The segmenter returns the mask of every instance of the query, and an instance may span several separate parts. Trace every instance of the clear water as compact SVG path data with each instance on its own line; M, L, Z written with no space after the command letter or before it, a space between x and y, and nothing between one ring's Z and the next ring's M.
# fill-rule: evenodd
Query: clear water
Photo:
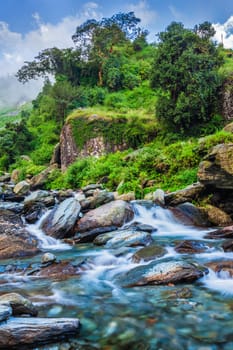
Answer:
M67 250L67 246L58 241L49 241L40 230L38 235L39 224L30 226L31 232L41 238L41 247L47 251L53 250L59 259L69 259L74 260L80 257L88 258L88 269L79 276L60 281L10 274L1 275L1 292L15 291L27 296L39 307L39 316L54 317L77 317L81 319L82 327L79 337L66 341L66 349L111 349L192 350L228 350L233 349L233 319L232 315L233 305L233 280L227 272L216 274L212 271L200 280L192 284L172 286L149 286L129 288L121 288L115 281L117 276L139 265L131 262L131 255L140 248L130 248L125 254L118 256L117 250L109 250L89 244L76 245ZM207 231L184 225L177 220L169 210L156 207L148 209L135 203L135 221L151 225L157 230L152 235L156 244L164 246L167 251L166 255L159 259L169 258L180 258L201 263L219 260L233 260L233 253L224 253L220 247L220 241L210 241L203 238ZM175 253L174 242L182 239L195 239L204 241L207 247L206 253L190 255ZM173 294L185 287L189 288L190 296L184 299ZM43 346L39 349L64 349L62 344ZM18 264L27 263L33 259L23 259ZM40 255L34 258L35 263L40 260Z

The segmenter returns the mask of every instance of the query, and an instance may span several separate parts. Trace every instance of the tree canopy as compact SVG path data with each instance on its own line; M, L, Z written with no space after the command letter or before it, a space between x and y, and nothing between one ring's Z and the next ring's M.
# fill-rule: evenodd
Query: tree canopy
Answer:
M219 80L217 69L221 63L217 47L210 39L214 34L214 28L207 22L195 27L194 30L184 28L182 23L173 22L168 26L166 30L158 34L159 42L156 52L153 69L152 86L157 89L160 89L159 99L157 103L156 112L158 118L167 125L178 131L186 131L203 122L209 121L216 109Z

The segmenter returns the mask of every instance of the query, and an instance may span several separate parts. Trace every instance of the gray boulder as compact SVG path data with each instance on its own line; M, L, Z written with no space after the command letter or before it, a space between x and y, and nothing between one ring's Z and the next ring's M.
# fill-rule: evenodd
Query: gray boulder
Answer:
M30 188L30 186L28 182L26 181L22 181L18 183L15 186L13 190L15 194L22 195L28 193L28 192Z
M73 196L72 198L68 198L62 202L55 208L51 212L44 220L41 225L41 227L45 232L47 234L55 238L60 239L71 236L71 231L77 219L80 212L81 207L79 203Z
M12 310L12 314L15 316L25 314L33 316L37 316L38 312L37 310L30 300L17 293L8 293L1 296L0 304L6 304L11 306Z

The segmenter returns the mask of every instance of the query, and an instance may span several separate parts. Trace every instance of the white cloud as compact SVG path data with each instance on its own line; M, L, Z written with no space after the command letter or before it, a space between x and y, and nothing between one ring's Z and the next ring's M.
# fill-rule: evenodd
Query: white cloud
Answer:
M176 21L181 19L183 17L182 13L178 11L176 7L172 5L168 6L168 7L172 15Z
M218 43L222 43L223 42L225 48L229 48L233 49L233 16L231 16L226 22L222 24L218 23L214 24L213 25L216 31L215 37L214 38Z
M145 0L141 0L136 4L131 4L127 5L127 9L128 11L132 11L135 13L136 17L139 17L143 26L146 26L150 24L155 20L157 16L157 12L151 9L149 5Z
M38 53L40 51L46 48L55 47L61 48L70 47L74 45L72 41L71 36L75 33L76 27L88 19L93 18L98 19L102 17L98 10L98 5L94 2L87 2L83 7L79 14L63 18L58 24L44 23L38 12L33 14L32 15L36 25L36 29L29 32L24 35L20 33L12 32L8 24L0 21L0 93L0 105L7 100L16 102L21 99L20 94L26 95L25 86L19 85L13 76L24 63L24 61L31 61ZM30 98L34 97L38 89L38 81L30 83L30 90L28 94ZM2 82L6 83L8 80L10 85L4 91ZM12 84L18 87L15 89L14 87L10 88ZM12 93L14 94L15 98L13 98ZM31 95L33 91L34 96Z

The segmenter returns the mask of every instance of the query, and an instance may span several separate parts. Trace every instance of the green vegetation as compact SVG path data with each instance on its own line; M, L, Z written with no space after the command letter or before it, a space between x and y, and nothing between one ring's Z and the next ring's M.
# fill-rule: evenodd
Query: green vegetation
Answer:
M102 136L105 142L122 149L127 145L128 149L98 158L90 157L78 160L63 173L55 169L47 183L47 188L61 188L78 187L93 182L103 182L108 189L122 192L135 191L138 198L159 187L171 191L188 185L195 181L199 162L213 145L223 142L233 142L232 134L220 131L224 125L221 113L221 92L226 81L232 81L233 64L232 51L216 46L211 40L214 30L210 23L206 22L197 26L193 30L187 29L180 23L171 23L166 30L158 35L158 44L150 44L146 41L148 32L139 27L140 20L132 12L117 14L99 21L89 20L77 27L73 37L74 47L63 49L49 48L39 53L32 62L28 62L16 73L20 82L44 76L44 87L32 104L31 112L22 114L17 123L8 123L6 129L0 134L0 170L7 170L17 168L21 169L21 178L36 174L49 164L54 147L59 141L60 132L65 122L72 126L73 136L79 151L91 137ZM19 158L22 153L30 156L31 161L26 161ZM53 84L48 80L51 75L55 78ZM4 122L0 115L0 128Z

